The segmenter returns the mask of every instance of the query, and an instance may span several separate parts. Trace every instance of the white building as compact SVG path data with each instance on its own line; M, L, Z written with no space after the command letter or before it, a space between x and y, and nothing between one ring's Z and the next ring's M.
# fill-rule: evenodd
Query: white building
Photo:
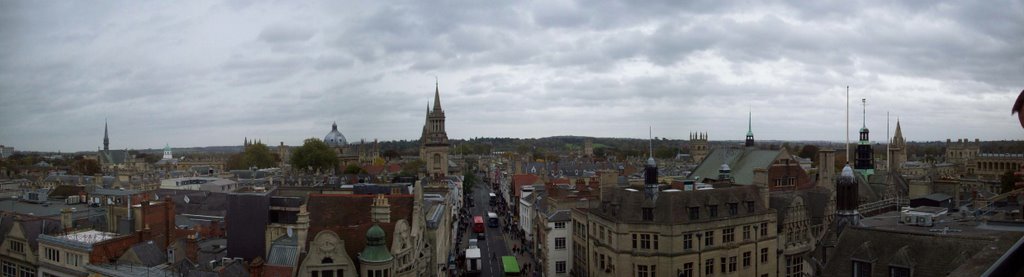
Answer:
M571 214L569 210L558 210L547 213L541 213L539 219L543 221L537 224L544 224L545 232L541 237L543 245L543 255L542 255L544 267L544 272L543 276L569 276L572 269L571 252L570 244L572 231Z

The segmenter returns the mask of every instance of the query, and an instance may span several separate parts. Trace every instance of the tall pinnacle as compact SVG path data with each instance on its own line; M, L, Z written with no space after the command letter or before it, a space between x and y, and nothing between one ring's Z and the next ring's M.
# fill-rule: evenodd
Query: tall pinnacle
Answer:
M109 149L109 142L108 129L107 122L105 119L104 126L104 137L103 142L104 148L103 146L104 151L108 151Z
M862 128L865 129L866 129L866 98L862 98L862 109L863 107L862 116L863 124Z
M438 84L439 83L435 82L435 89L434 110L440 112L441 110L441 105L440 101Z
M752 132L752 112L748 111L748 131L747 136L751 136L753 135Z

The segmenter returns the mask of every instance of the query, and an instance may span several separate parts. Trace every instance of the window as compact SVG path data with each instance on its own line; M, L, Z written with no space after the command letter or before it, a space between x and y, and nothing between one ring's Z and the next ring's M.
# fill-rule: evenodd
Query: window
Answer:
M565 249L566 247L566 242L564 237L557 237L559 238L555 238L555 249Z
M734 216L737 215L738 211L738 203L728 203L729 214L730 216Z
M911 276L911 272L909 268L897 266L890 266L889 271L890 272L889 276L892 277L909 277Z
M710 206L709 207L709 216L710 218L714 218L717 217L718 211L718 206L716 205L712 205Z
M683 265L683 269L681 270L680 275L682 277L695 277L693 270L693 264L692 262L688 262Z
M751 252L749 251L743 253L743 267L749 267L751 264Z
M655 275L655 265L636 265L635 268L635 272L634 276L641 277L654 277Z
M554 224L554 228L557 229L564 229L565 227L565 222L555 222Z
M692 233L688 233L683 235L683 249L685 250L689 250L693 248L693 244L692 239L693 235Z
M853 277L871 277L871 270L872 266L870 262L857 261L853 261L852 274Z
M762 248L760 257L761 263L767 263L768 261L768 248Z
M749 240L751 239L750 232L750 227L748 224L747 226L743 226L743 240Z
M704 235L705 235L705 243L704 241L705 246L713 246L714 244L714 239L713 241L714 235L714 231L706 231Z
M729 265L728 263L729 268L729 272L735 272L737 269L737 258L736 256L733 256L729 257Z
M79 266L81 262L81 255L76 254L69 252L65 252L65 262L69 265L75 266Z
M565 273L566 271L566 262L564 261L556 261L555 265L555 269L556 273Z
M33 268L24 266L19 266L20 273L20 277L35 277L36 275L35 271Z
M642 219L645 221L652 221L654 220L653 209L654 208L642 208Z
M760 236L765 237L763 236L768 236L768 224L766 223L761 223L760 226Z
M720 259L721 263L721 267L720 265L721 271L722 273L726 273L727 271L727 263L726 265L727 258L725 257L721 257Z
M746 201L747 211L749 213L754 213L755 209L754 201Z
M44 251L46 259L55 262L59 263L60 261L60 253L57 249L46 247Z
M785 273L787 277L796 277L803 276L803 272L802 268L803 264L802 257L798 256L787 256L786 258Z
M714 274L714 258L705 260L705 275L710 275Z
M12 263L7 261L3 261L2 264L2 273L4 277L15 277L17 273L17 267Z
M690 207L689 210L689 220L698 220L699 218L699 207Z
M725 228L727 229L723 229L723 237L722 242L725 243L729 243L734 241L734 228Z
M654 234L633 234L633 243L634 249L658 249L658 235Z
M9 248L12 252L24 254L24 246L25 244L19 241L17 241L11 240L9 244Z

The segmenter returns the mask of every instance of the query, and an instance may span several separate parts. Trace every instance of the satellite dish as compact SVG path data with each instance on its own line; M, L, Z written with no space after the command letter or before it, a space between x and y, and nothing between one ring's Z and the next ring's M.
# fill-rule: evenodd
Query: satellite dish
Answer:
M287 229L287 235L290 239L293 235L293 227L289 226Z
M186 204L190 203L190 200L188 196L186 194L183 199Z

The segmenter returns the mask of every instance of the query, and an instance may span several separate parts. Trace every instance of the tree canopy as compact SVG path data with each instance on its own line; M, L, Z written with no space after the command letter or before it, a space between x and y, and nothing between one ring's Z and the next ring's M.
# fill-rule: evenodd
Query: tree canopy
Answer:
M291 163L294 168L301 171L308 171L312 172L319 171L326 171L332 169L337 168L339 162L335 153L326 143L316 138L310 138L305 140L303 145L294 151L291 156Z
M261 168L270 168L276 166L279 159L275 154L271 152L267 146L261 143L255 143L246 147L242 153L232 155L227 162L227 168L232 170L243 169L248 169L252 167Z

